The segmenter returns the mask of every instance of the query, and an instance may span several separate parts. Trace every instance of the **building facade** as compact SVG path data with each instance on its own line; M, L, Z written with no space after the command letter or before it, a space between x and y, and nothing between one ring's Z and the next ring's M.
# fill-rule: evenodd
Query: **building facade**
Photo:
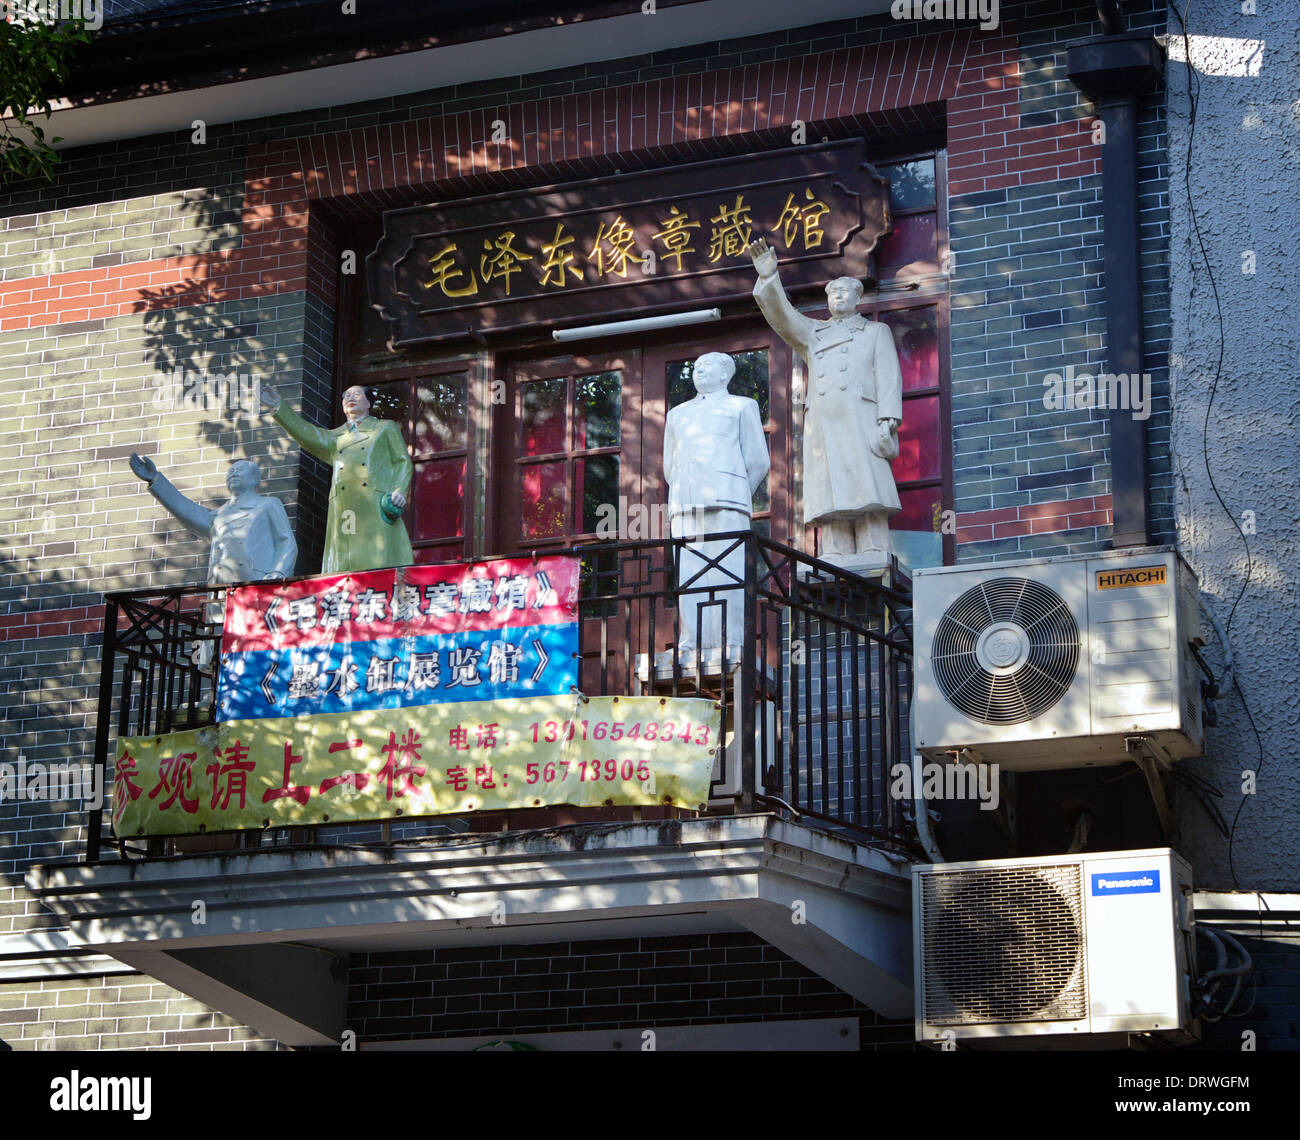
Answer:
M717 217L697 214L700 272L650 282L583 230L596 287L566 309L563 222L595 200L625 209L654 200L688 217L686 185L732 193L790 165L833 184L837 161L888 178L889 232L871 252L874 279L860 310L891 329L904 375L895 546L909 569L1178 543L1224 632L1204 652L1223 686L1204 759L1185 762L1218 793L1170 783L1177 829L1171 837L1141 786L1080 771L1021 777L1012 835L972 804L942 804L936 842L949 859L1062 853L1086 809L1095 850L1174 845L1194 863L1198 916L1237 935L1254 956L1250 1018L1217 1024L1206 1040L1221 1049L1250 1029L1263 1049L1295 1048L1297 863L1288 824L1300 792L1279 761L1294 643L1295 528L1285 321L1283 219L1253 196L1261 174L1296 181L1284 152L1296 27L1278 12L1189 29L1159 0L1112 5L1055 0L1002 3L997 24L896 18L887 2L778 8L703 0L636 10L494 5L486 27L391 13L365 25L303 5L293 21L219 6L112 5L52 132L68 139L53 185L13 185L0 198L0 425L4 757L22 777L69 761L85 773L126 721L126 649L104 670L105 594L153 597L204 581L208 549L158 507L128 464L145 455L191 498L215 506L230 461L253 458L290 513L303 575L319 570L330 473L279 432L255 398L267 384L318 425L334 426L343 390L366 385L376 414L401 424L416 469L406 519L417 563L459 562L643 538L625 520L666 500L660 465L664 413L690 394L690 361L719 350L738 364L731 391L758 399L773 466L754 503L756 534L811 559L819 536L801 523L801 363L710 264L744 268ZM884 805L884 768L855 812L811 771L834 750L807 734L808 781L746 788L734 813L553 811L294 834L121 849L78 796L22 795L0 804L0 1034L12 1048L259 1048L528 1040L561 1033L595 1048L628 1031L685 1032L683 1044L792 1033L810 1048L912 1045L909 862L918 857L909 805ZM606 640L583 684L609 680L664 639L617 615L615 554L590 554L584 627ZM403 328L390 295L393 219L414 210L434 237L460 225L484 244L435 250ZM516 295L482 218L555 228L559 288ZM1129 119L1070 46L1106 36L1154 44L1164 79L1137 85ZM557 342L554 330L718 307L712 322ZM822 219L811 187L785 222L782 264L813 253ZM906 730L906 689L885 687L863 719L872 742ZM199 64L258 20L265 36L238 79ZM1117 369L1133 362L1128 406L1104 407L1068 381ZM792 669L787 616L759 629L758 673ZM791 290L804 312L825 313L815 265ZM1124 338L1108 335L1118 318L1124 249L1132 259ZM836 683L800 681L824 722ZM194 41L167 59L157 45L188 28ZM114 631L139 617L125 602L108 614ZM1226 165L1209 148L1220 133L1236 139ZM761 712L737 733L766 740Z

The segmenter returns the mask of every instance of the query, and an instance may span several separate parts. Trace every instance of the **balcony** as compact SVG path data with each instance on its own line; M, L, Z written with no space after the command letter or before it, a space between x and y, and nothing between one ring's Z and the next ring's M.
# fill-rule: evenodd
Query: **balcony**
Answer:
M693 810L669 806L522 809L149 839L113 837L109 803L90 813L84 861L32 868L27 884L85 946L112 955L293 1045L336 1041L342 1018L341 979L320 966L323 955L375 949L750 930L889 1017L910 1014L911 946L907 868L915 850L909 803L890 796L891 769L907 760L907 706L910 683L909 595L896 570L861 578L749 531L722 538L711 563L701 563L674 539L593 545L555 552L581 560L578 636L580 688L585 695L706 696L720 705L726 740L716 757L709 803ZM116 737L154 735L213 724L224 588L181 587L108 595L94 766L108 788ZM679 650L684 612L699 632L713 615L733 649L706 653ZM205 900L205 923L191 921L194 900Z

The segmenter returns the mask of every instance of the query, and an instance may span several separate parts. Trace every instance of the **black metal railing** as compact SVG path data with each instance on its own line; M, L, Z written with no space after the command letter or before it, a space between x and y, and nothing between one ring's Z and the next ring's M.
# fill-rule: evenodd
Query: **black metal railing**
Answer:
M910 688L910 592L895 570L863 578L752 532L708 536L707 545L671 538L545 550L546 554L578 557L582 565L579 611L579 684L587 695L707 696L721 704L728 745L718 754L710 811L785 810L851 829L875 840L908 845L913 835L903 804L889 795L891 770L907 760L907 705ZM118 737L152 735L213 724L224 587L177 587L107 594L95 763L104 788L111 784L111 743ZM108 806L91 815L86 860L99 861ZM161 852L163 843L153 839L140 854ZM336 832L375 825L355 824L331 827Z

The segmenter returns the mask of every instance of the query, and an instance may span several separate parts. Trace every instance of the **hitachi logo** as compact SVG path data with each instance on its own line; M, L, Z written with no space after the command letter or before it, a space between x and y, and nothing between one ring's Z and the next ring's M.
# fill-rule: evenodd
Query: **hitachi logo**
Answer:
M1096 571L1096 589L1101 590L1138 587L1162 584L1166 582L1166 569L1163 565L1138 567L1126 570L1104 571Z

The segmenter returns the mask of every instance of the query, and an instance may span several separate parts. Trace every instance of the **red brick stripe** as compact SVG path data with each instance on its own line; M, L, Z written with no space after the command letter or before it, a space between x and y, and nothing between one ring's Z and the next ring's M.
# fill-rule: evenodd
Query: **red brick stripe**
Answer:
M0 642L38 638L90 634L98 638L103 628L104 607L100 605L88 607L68 607L57 609L32 610L0 616ZM181 613L196 615L201 611L206 597L197 593L181 597L180 606ZM119 610L118 621L119 630L127 628L131 618Z
M16 641L32 638L61 637L79 634L99 634L103 625L103 608L72 607L72 608L39 610L0 616L0 641Z
M1112 497L1108 494L1085 498L959 514L957 518L957 543L986 541L1042 533L1054 533L1086 527L1112 525Z

